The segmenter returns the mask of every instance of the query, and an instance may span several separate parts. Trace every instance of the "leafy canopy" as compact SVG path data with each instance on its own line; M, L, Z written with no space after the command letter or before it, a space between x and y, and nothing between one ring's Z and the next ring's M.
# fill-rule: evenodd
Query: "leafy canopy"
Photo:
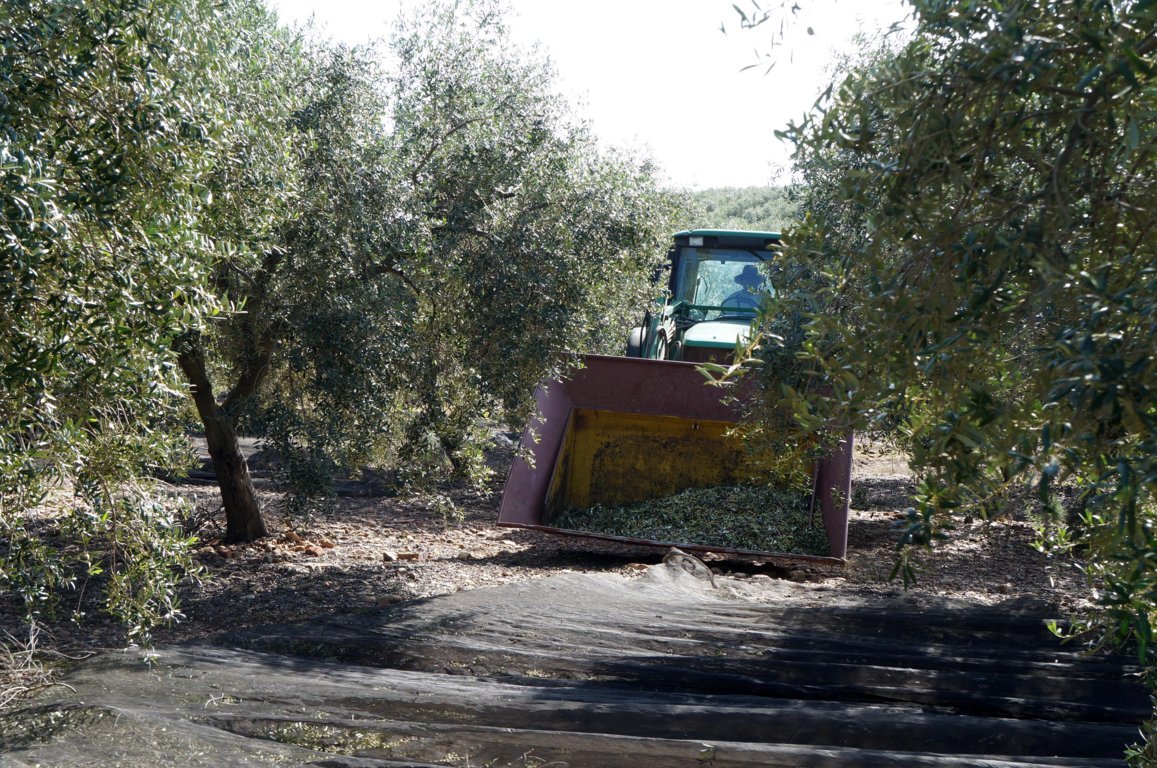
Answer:
M796 377L772 383L770 398L788 397L801 420L816 430L841 422L864 428L901 426L922 476L903 544L927 546L952 519L995 511L1004 492L1031 481L1046 506L1059 509L1058 487L1078 489L1071 519L1092 549L1091 573L1109 633L1118 640L1135 633L1144 654L1152 636L1157 555L1154 537L1157 448L1154 439L1157 319L1157 153L1156 8L1153 3L1094 0L1018 0L1006 3L916 1L916 34L898 50L882 52L847 74L824 107L788 131L809 190L801 225L781 266L798 277L769 330L766 358L793 361ZM1061 518L1050 532L1053 545L1067 546L1070 529Z
M169 348L175 333L212 315L218 308L206 285L212 247L198 223L209 199L207 175L220 159L220 138L230 116L218 97L231 75L233 40L253 8L243 2L183 2L115 0L6 2L0 11L0 260L0 575L0 584L20 595L34 613L54 590L102 573L108 576L108 604L131 626L142 628L175 612L170 589L189 564L175 505L156 499L142 477L155 467L172 464L177 446L162 429L179 387ZM71 486L61 533L83 543L79 549L60 550L33 514L52 487Z
M264 295L277 341L271 363L272 389L257 417L280 454L290 458L300 479L307 467L326 468L367 464L397 468L403 481L455 472L481 481L487 474L481 455L494 420L524 418L536 383L563 368L572 352L618 350L643 296L647 267L668 237L678 200L660 190L654 169L645 161L602 149L557 93L550 63L509 43L502 4L491 2L435 4L401 23L389 42L391 66L381 68L370 50L332 58L322 70L298 128L307 133L300 212L284 229L275 288Z

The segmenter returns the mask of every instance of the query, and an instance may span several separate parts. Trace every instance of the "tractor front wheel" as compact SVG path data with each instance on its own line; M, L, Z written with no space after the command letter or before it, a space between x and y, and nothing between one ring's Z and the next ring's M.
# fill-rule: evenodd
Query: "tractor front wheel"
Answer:
M668 349L667 341L664 334L660 334L656 342L654 359L659 360L663 360L667 359Z
M643 345L645 329L640 326L632 329L629 336L626 347L626 357L641 358L644 354Z

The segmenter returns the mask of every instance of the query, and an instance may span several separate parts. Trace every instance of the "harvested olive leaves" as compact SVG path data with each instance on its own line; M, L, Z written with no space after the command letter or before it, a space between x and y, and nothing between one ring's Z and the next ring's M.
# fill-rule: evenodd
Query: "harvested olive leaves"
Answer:
M811 495L769 486L719 486L686 490L674 495L620 506L597 505L586 509L572 508L565 510L551 524L560 528L586 532L651 540L674 544L694 544L746 550L827 556L829 551L828 542L817 510L814 526L810 509Z

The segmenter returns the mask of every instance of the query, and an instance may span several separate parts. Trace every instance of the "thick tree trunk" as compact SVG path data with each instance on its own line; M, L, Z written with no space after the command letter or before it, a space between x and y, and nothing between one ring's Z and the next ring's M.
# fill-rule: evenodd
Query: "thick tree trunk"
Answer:
M252 541L268 535L245 458L240 449L235 426L225 406L218 405L209 380L199 338L186 336L177 344L178 362L191 386L191 394L204 427L207 444L221 494L226 517L226 540L231 543Z

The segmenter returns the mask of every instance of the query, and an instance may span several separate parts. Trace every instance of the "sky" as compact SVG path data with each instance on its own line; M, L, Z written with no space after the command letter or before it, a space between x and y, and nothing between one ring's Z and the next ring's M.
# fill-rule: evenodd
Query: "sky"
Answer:
M803 116L828 83L827 68L835 52L848 48L856 32L874 33L906 17L902 0L799 0L802 10L794 16L784 12L755 30L741 30L738 13L730 0L509 0L511 37L522 46L538 44L554 63L559 76L559 89L605 144L641 150L656 160L669 187L696 189L785 183L790 169L789 149L774 137L774 131ZM352 44L387 36L400 11L421 7L421 0L267 0L285 23L303 24L312 16L327 37ZM768 71L773 40L785 19L789 22L781 45L774 49L774 66ZM762 0L763 9L778 8L782 0ZM752 0L737 0L736 5L751 14Z

